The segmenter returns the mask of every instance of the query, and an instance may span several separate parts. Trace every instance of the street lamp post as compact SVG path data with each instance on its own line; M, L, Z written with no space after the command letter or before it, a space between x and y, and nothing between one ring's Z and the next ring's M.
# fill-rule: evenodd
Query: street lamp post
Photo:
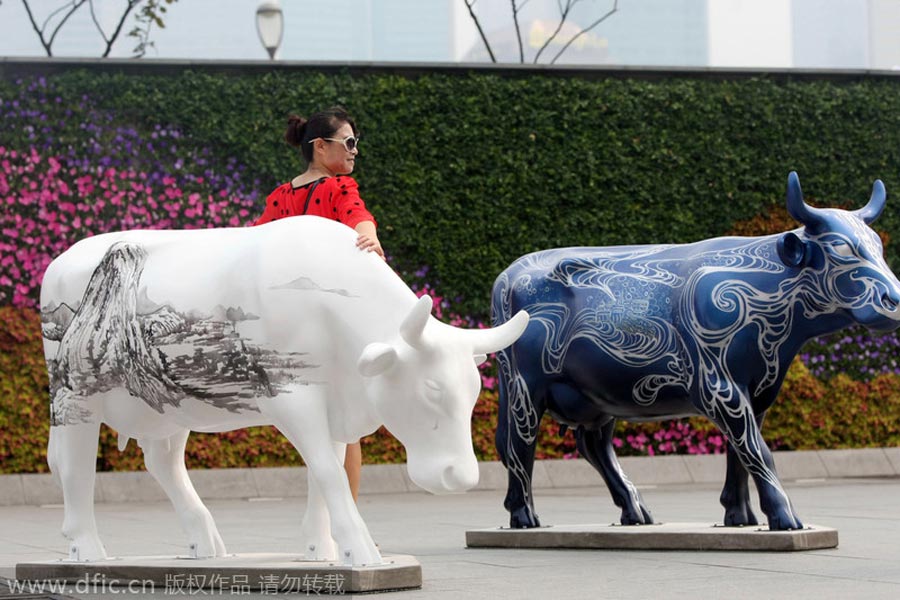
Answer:
M283 14L280 2L279 0L265 0L258 7L256 13L256 20L258 33L262 44L268 52L269 56L273 60L282 40L283 32Z

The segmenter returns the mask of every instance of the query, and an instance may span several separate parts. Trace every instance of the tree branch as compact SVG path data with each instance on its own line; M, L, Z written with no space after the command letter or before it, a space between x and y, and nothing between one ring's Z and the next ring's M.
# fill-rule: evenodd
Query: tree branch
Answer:
M487 50L492 62L496 63L497 62L490 45L482 28L480 22L474 12L473 7L476 0L464 0L470 15L475 24L483 42Z
M121 32L123 26L126 19L131 12L142 0L128 0L128 4L119 21L111 37L107 40L101 29L101 35L107 43L106 49L102 56L102 57L107 58L113 45ZM93 0L90 0L91 9L93 15ZM100 29L99 24L97 24L98 29Z
M49 41L49 45L52 46L58 33L69 18L84 4L86 0L73 0L71 9L63 18L54 30L51 36Z
M518 45L520 57L520 63L524 63L524 53L522 39L518 17L518 13L521 7L517 7L516 0L510 0Z
M45 39L44 35L51 19L56 15L67 8L65 4L51 13L44 22L42 26L38 26L27 0L22 0L25 9L32 26L37 34L40 42L49 57L52 57L52 46L57 35L62 27L71 16L75 12L83 5L86 0L73 0L69 3L71 7L69 11L55 28L49 40Z
M601 23L617 11L618 0L614 0L612 9L589 26L583 29L569 40L550 62L554 64L558 58L562 55L575 40L589 31Z
M578 0L567 0L564 8L558 0L557 2L561 17L561 18L554 32L548 38L541 47L535 56L534 60L534 64L537 64L540 56L543 52L557 36L561 30L566 20L571 9Z
M153 47L154 43L150 39L151 29L155 22L159 28L164 28L164 24L159 13L165 13L167 8L163 5L163 1L167 4L171 4L178 0L148 0L147 4L143 5L136 17L137 25L129 32L128 36L136 38L139 41L133 50L133 56L137 58L143 57L146 53L148 47Z
M97 18L95 13L93 0L89 0L89 7L91 16L95 26L104 41L108 46L109 42Z
M29 19L31 23L34 30L38 36L41 44L45 50L48 57L52 57L52 53L51 48L45 41L43 36L43 32L41 28L39 28L34 18L27 0L22 0L23 4L25 8Z

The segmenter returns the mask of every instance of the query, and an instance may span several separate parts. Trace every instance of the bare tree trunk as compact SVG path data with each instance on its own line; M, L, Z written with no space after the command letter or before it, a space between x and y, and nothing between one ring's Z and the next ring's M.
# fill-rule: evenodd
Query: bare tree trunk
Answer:
M30 7L28 0L22 0L25 9L32 26L37 34L40 42L46 52L48 57L52 57L52 46L59 31L67 21L87 0L72 0L51 13L44 22L42 26L38 26ZM59 24L55 27L48 41L45 38L45 31L51 19L56 15L66 9L67 5L71 5L70 9L63 17Z
M493 63L497 62L496 58L477 17L474 13L473 7L476 0L464 0L465 3L469 11L470 16L475 24L487 51Z
M558 1L558 6L560 10L560 20L554 32L551 34L538 51L534 59L534 64L537 64L540 56L549 45L558 35L567 19L568 15L572 8L579 0L567 0L564 8Z
M534 64L538 64L541 55L558 36L570 15L572 9L582 0L557 0L557 4L560 14L560 20L554 31L544 42L537 52L533 60ZM568 40L549 63L554 64L560 57L578 38L587 33L618 11L618 0L613 0L613 6L609 11L587 27L582 29ZM513 20L518 45L520 62L524 64L524 47L518 14L530 0L510 0ZM475 0L464 0L474 23L488 52L492 62L497 63L496 58L480 22L474 11Z
M524 63L524 54L522 38L518 18L518 13L525 4L527 4L528 0L524 0L521 5L517 6L516 0L510 0L518 45L520 59L520 63Z
M568 48L576 39L585 34L608 18L617 11L618 0L614 0L612 9L595 21L589 26L583 29L569 40L550 62L554 64L556 61Z
M164 27L162 16L166 11L165 5L173 4L178 0L126 0L124 11L119 17L112 34L108 37L97 17L93 0L68 0L51 12L40 26L37 21L28 0L22 0L29 20L41 43L48 57L53 57L52 48L57 35L71 16L87 3L89 7L92 21L106 46L102 57L108 57L113 46L120 36L126 21L136 8L141 7L137 20L140 24L146 23L146 28L137 27L127 35L139 38L139 46L133 51L136 57L142 57L146 47L153 44L149 40L150 28L154 23L160 28ZM49 34L51 20L64 12L59 22ZM49 0L40 0L47 4Z
M104 58L108 57L112 47L121 32L126 19L131 12L142 0L128 0L126 8L121 17L111 37L108 39L98 20L95 13L93 0L88 0L92 19L99 33L106 44L106 48L102 56Z

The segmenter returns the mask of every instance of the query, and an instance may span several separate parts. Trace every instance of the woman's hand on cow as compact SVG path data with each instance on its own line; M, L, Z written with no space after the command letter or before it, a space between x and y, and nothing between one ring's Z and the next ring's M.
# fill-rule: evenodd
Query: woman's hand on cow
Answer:
M383 249L377 239L361 233L357 240L357 247L363 250L377 253L381 258L385 258Z
M383 259L385 259L384 251L377 237L375 224L370 221L365 221L356 225L355 229L359 234L357 239L356 246L360 249L370 252L374 252Z

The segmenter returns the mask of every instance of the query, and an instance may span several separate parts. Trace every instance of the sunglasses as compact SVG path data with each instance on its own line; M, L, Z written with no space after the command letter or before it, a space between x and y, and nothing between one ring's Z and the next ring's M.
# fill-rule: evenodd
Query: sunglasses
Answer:
M341 142L346 150L350 152L358 148L359 137L351 135L343 139L331 138L316 138L318 139L322 139L326 141ZM310 144L316 140L310 140Z

